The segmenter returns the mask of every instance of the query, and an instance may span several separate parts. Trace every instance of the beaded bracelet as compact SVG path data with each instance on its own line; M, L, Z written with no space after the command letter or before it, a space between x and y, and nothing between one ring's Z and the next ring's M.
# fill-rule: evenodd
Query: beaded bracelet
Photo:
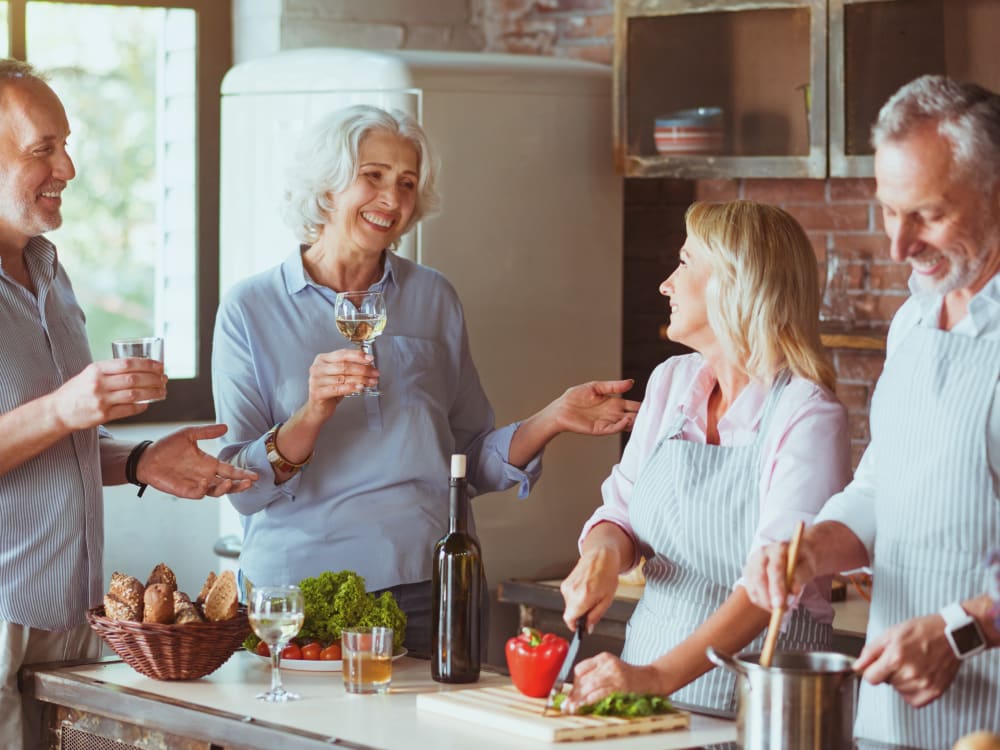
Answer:
M139 461L144 451L154 442L150 440L146 440L139 443L133 448L128 457L125 467L125 475L126 481L139 487L137 496L141 498L148 485L137 479L137 469Z

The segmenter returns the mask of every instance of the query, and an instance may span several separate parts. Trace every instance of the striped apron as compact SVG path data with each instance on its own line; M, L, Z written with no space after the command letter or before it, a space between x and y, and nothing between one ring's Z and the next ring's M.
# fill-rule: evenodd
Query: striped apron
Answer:
M639 472L629 504L630 522L647 554L645 590L627 627L622 659L630 664L649 664L682 642L726 601L740 575L760 518L761 437L766 436L773 409L789 379L787 372L780 375L768 393L754 443L743 446L716 446L679 439L684 420L682 413L661 438ZM676 702L727 712L736 712L735 676L726 670L714 669L673 694ZM825 649L830 645L831 626L818 624L801 607L792 613L777 645L784 649ZM746 649L760 650L764 637L763 632Z
M870 640L895 623L936 612L946 604L980 595L986 590L984 561L990 549L1000 546L1000 501L994 488L986 450L987 421L1000 373L1000 343L919 326L910 331L886 363L872 399L870 450L874 451L877 531L873 556L873 589L867 636ZM992 649L965 661L946 694L921 710L909 707L889 685L861 685L856 736L926 748L948 748L962 735L975 730L1000 728L1000 649Z

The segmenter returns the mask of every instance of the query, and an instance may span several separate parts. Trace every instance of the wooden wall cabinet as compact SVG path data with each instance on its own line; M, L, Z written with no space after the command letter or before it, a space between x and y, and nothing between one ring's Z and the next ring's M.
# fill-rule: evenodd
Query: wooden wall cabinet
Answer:
M999 0L619 0L615 4L614 97L615 158L620 172L626 176L700 178L733 177L820 178L829 177L868 177L874 173L868 134L880 107L900 85L925 73L942 73L1000 91L1000 47L995 38L1000 22ZM722 107L724 123L723 147L716 154L659 155L653 137L655 120L671 112L697 107Z
M996 40L1000 26L1000 3L995 0L829 0L830 151L829 156L829 175L837 177L867 177L873 175L873 159L869 139L871 126L883 104L903 84L925 74L945 74L959 80L974 81L994 91L1000 91L1000 43Z
M752 3L714 0L620 0L616 3L614 68L616 163L626 176L704 178L738 176L765 177L819 177L825 175L827 154L826 105L826 0L765 0ZM669 113L699 107L720 107L723 111L723 148L713 155L659 155L653 137L655 120Z

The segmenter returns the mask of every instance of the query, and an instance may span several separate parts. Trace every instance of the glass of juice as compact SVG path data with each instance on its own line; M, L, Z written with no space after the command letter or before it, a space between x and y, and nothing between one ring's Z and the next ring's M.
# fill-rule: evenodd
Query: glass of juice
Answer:
M342 651L344 687L347 692L364 694L388 692L391 683L393 643L393 629L386 627L356 627L342 630Z

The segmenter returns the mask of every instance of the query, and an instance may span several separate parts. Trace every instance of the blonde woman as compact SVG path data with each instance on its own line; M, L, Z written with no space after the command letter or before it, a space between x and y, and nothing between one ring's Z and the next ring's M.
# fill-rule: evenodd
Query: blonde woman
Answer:
M749 552L774 540L789 538L798 520L811 521L825 501L843 487L850 475L846 412L833 394L834 375L817 333L819 297L816 260L804 230L786 211L745 200L722 204L696 203L686 213L687 236L678 267L659 287L670 302L669 338L693 349L695 353L670 358L654 370L623 458L602 486L603 504L586 523L580 539L581 558L562 586L567 624L586 614L590 629L611 605L619 574L629 570L645 555L646 589L629 623L622 659L604 652L577 665L567 708L593 703L614 690L669 694L680 704L725 712L735 711L734 678L724 670L714 670L705 655L707 645L729 654L760 645L770 615L750 602L739 578ZM828 648L831 632L828 579L806 590L778 642L780 648Z

